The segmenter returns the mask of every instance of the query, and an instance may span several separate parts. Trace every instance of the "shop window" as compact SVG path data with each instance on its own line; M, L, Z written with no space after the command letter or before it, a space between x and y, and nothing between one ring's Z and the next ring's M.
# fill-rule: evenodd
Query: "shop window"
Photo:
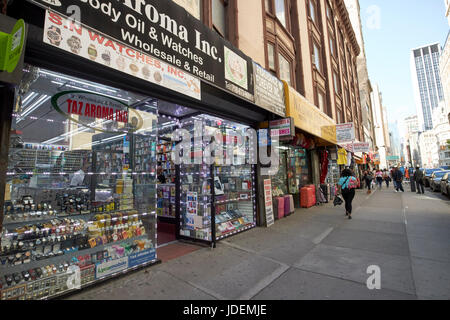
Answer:
M226 27L227 29L226 16L226 4L225 0L212 0L212 21L213 27L221 36L225 38L227 36Z
M319 45L314 41L313 42L313 63L316 68L319 72L322 72L322 68L321 63L322 59L321 52Z
M68 291L65 278L68 264L81 267L81 285L112 275L106 270L117 260L116 272L124 272L129 267L148 264L156 261L156 156L154 148L158 132L156 107L146 96L27 65L17 102L18 110L13 114L8 162L6 175L6 185L3 230L1 237L2 276L14 275L14 281L3 283L2 293L18 285L33 283L19 299L43 299ZM44 289L36 284L51 278L42 277L44 269L52 275L56 283L47 282ZM44 268L52 264L53 270Z
M208 115L201 115L188 118L181 121L181 127L194 135L196 121L200 126L200 131L212 136L218 135L223 138L223 148L216 148L212 153L214 164L210 165L203 162L200 156L200 164L180 164L180 184L181 194L180 215L181 221L180 236L208 241L219 240L256 225L256 198L254 180L254 167L247 163L250 145L248 140L240 141L249 127ZM192 154L202 154L205 147L201 144L192 146L186 151ZM236 144L240 144L242 148L227 148Z
M279 54L280 77L280 79L285 81L290 85L292 85L291 74L292 76L291 71L292 69L291 64L283 55Z

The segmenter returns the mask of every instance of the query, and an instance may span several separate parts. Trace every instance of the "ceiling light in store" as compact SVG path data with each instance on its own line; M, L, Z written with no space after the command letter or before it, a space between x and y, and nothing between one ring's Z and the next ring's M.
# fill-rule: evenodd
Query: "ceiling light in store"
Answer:
M36 97L39 94L35 92L31 92L23 99L22 104L23 107L27 105L26 104Z
M110 92L117 93L117 90L110 89L104 86L98 85L78 80L78 79L68 77L46 71L40 70L40 73L43 74L55 77L56 78L63 79L75 82L76 83L82 84L93 87L98 88L102 90L108 91Z
M25 110L22 113L17 121L17 123L18 123L26 118L25 117L34 111L48 100L50 99L50 96L46 95L43 95L33 104Z
M66 87L68 87L84 91L96 94L99 94L99 92L94 91L79 87L70 85L69 84L65 84ZM113 96L112 98L113 98L124 101L128 103L130 101L127 99L125 99Z

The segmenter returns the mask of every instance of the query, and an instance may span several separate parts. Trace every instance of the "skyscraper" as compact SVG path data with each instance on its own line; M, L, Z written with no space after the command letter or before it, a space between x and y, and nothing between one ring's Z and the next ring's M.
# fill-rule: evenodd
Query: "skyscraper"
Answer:
M444 100L443 90L440 77L439 66L439 61L441 50L439 43L429 45L411 50L411 71L419 125L419 129L427 131L433 129L432 115L432 111L437 108L440 102Z

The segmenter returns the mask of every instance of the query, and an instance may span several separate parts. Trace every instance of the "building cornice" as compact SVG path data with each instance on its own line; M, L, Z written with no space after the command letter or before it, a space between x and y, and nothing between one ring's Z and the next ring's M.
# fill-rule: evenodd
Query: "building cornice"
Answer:
M359 45L348 13L344 0L336 0L336 10L345 28L345 32L346 32L349 38L352 45L353 53L354 51L355 56L359 56L361 49Z

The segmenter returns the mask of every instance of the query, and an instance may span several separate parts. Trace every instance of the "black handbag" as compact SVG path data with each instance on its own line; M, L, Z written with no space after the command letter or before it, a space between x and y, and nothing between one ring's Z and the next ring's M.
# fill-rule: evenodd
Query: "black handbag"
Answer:
M343 200L340 198L341 197L337 195L334 199L333 204L335 205L333 206L338 206L343 204Z

